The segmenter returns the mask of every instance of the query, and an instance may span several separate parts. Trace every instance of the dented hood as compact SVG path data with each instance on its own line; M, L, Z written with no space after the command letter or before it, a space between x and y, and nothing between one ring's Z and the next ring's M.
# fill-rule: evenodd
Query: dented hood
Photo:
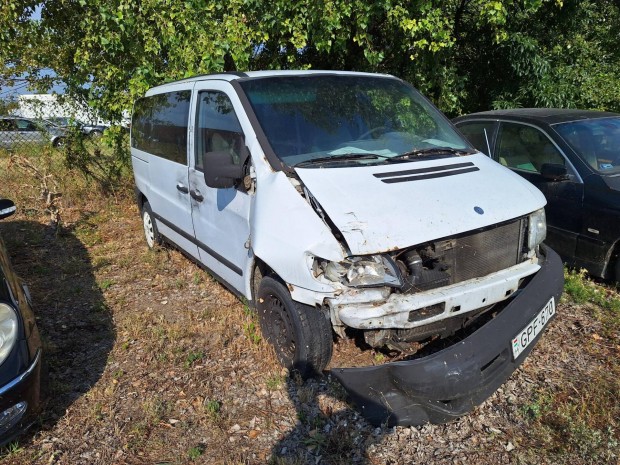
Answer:
M406 247L480 228L528 214L544 206L546 202L544 196L533 185L482 154L468 156L383 165L327 168L296 168L297 174L343 235L352 254L373 254Z

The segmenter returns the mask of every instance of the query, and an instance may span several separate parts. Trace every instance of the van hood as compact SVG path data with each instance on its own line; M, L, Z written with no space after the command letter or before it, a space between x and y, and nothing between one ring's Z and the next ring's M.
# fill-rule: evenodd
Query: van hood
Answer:
M543 207L546 203L543 194L530 183L482 154L477 154L462 157L382 165L333 168L299 168L295 170L304 184L343 235L352 255L360 255L387 252L477 229L525 215Z

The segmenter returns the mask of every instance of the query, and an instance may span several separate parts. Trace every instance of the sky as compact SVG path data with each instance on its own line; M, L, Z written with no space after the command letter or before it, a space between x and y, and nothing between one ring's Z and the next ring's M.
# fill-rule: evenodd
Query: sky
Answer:
M0 86L0 99L5 99L15 97L19 95L27 94L38 93L28 88L27 82L25 79L26 75L23 75L16 79L14 86ZM65 90L64 84L60 84L48 89L48 93L54 93L63 94ZM38 4L31 18L37 20L41 19L42 6ZM46 76L55 76L53 69L42 69L42 74Z

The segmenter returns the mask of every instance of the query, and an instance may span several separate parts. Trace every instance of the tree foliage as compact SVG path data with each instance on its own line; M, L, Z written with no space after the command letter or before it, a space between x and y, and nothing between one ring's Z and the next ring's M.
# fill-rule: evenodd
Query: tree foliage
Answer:
M411 82L449 114L507 106L570 106L620 110L619 5L615 0L443 0L316 0L311 2L299 0L140 0L5 0L0 6L0 48L5 76L29 72L32 80L43 88L50 84L38 71L51 67L67 85L67 91L87 101L109 117L117 117L131 106L131 102L153 85L201 73L238 70L303 68L344 69L392 73ZM38 4L41 19L32 19Z

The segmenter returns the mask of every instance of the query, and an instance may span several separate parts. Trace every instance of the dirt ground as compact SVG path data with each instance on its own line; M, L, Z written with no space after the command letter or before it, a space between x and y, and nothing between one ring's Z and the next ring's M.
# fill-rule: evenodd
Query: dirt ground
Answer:
M18 273L30 284L49 369L49 399L40 420L19 442L4 450L0 463L15 464L282 464L557 464L606 463L618 463L618 443L606 445L606 455L589 455L589 447L557 450L550 446L555 429L542 428L537 420L546 398L556 393L584 392L595 373L616 373L620 344L619 333L603 329L589 307L563 299L557 317L529 358L501 389L470 414L449 424L417 427L375 428L364 421L335 380L325 377L304 383L287 377L275 361L268 345L261 338L256 318L246 306L200 268L174 249L149 251L144 243L138 211L129 197L88 207L66 198L62 227L57 233L47 225L45 217L23 208L0 227ZM346 343L336 347L336 352L350 350ZM617 390L608 398L619 403ZM617 431L606 437L608 441L616 440Z

